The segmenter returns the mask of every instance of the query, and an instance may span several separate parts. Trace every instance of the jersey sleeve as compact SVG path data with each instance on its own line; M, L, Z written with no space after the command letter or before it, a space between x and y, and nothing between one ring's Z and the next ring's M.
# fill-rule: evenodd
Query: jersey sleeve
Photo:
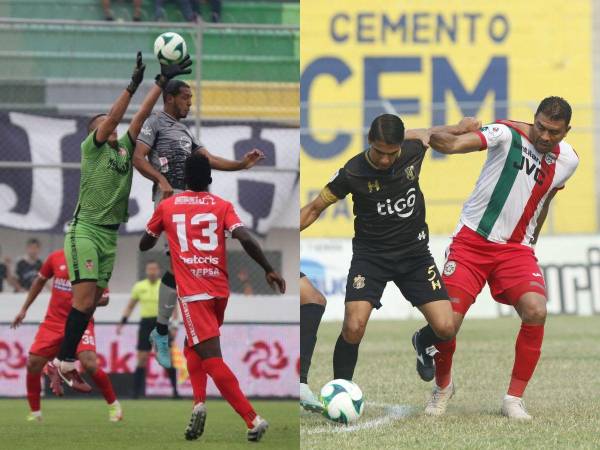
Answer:
M164 229L163 218L163 202L161 202L155 210L150 220L147 224L146 229L146 233L156 238L158 238Z
M86 138L81 144L81 150L83 154L88 155L93 155L98 154L99 147L96 145L95 134L97 130L93 130Z
M137 283L135 283L131 291L131 298L137 300L139 300L140 295L139 290L139 282Z
M147 145L151 148L154 146L156 138L158 134L158 121L155 115L152 115L146 119L137 138L137 140Z
M321 192L320 195L325 202L329 203L333 203L340 199L343 199L350 191L350 186L347 178L345 169L342 168L337 171L329 182Z
M234 231L235 229L244 225L243 223L237 214L234 207L231 203L227 203L227 208L225 212L224 223L224 228L230 233Z
M481 150L486 149L493 150L505 144L509 143L512 139L512 134L509 128L505 125L495 123L493 124L485 125L480 130L475 132L479 137L481 141Z
M50 254L46 259L42 265L39 271L39 276L43 277L44 279L48 279L52 278L54 274L53 267L53 260L54 254Z

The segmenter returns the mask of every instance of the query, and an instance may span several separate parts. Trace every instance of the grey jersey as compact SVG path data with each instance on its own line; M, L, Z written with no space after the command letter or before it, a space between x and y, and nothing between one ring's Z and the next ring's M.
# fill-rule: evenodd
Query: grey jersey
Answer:
M193 150L203 146L198 143L185 125L163 111L151 114L146 120L137 139L150 147L149 160L153 167L163 175L174 189L185 190L184 178L184 162ZM152 191L156 193L156 185Z

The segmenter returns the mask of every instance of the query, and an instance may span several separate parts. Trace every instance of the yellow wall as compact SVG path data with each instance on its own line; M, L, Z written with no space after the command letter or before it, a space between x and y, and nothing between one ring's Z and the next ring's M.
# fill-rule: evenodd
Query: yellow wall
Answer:
M418 112L400 114L408 128L429 127L434 121L431 105L434 98L434 87L447 83L449 75L454 73L460 84L437 98L446 103L447 123L456 122L463 116L455 97L466 99L483 80L492 88L489 92L471 97L479 118L486 122L507 111L508 118L531 122L539 100L550 95L562 95L573 107L572 132L566 137L580 155L580 166L565 190L558 194L548 221L556 233L596 232L592 121L591 36L590 1L565 2L561 0L484 2L473 0L447 0L443 2L374 0L367 2L339 0L303 0L301 11L301 37L302 99L304 108L301 165L301 204L306 203L351 156L363 149L362 129L371 122L363 114L365 107L379 102L364 103L368 95L391 99L414 97L418 100ZM450 234L455 227L462 204L471 191L484 159L484 153L440 158L426 157L421 175L421 185L428 204L428 221L432 234ZM329 208L318 222L304 232L304 236L352 236L351 202L349 198ZM371 58L386 58L395 71L372 76L381 61ZM318 146L330 143L340 133L348 133L347 144ZM420 67L412 73L397 66L416 62ZM505 86L508 111L498 101ZM483 77L491 63L494 70Z

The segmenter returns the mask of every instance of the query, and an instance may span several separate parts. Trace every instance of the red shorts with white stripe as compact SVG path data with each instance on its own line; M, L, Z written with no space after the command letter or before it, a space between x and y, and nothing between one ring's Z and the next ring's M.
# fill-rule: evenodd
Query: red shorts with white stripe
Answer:
M179 304L185 326L187 338L187 345L191 347L201 342L220 335L219 327L223 324L225 311L228 300L227 298L215 298L207 300L201 300L186 302L179 300Z
M49 360L54 359L58 353L61 344L64 338L64 323L42 322L35 337L29 352L31 354L41 356ZM86 351L91 351L96 352L94 328L93 321L90 321L80 341L76 350L76 354Z
M497 302L514 306L522 294L529 292L535 292L545 296L545 282L536 257L532 248L518 243L512 243L502 244L491 242L464 225L453 239L448 251L442 277L450 295L452 297L452 287L465 292L475 299L487 281L492 295ZM471 304L461 304L469 300L452 298L452 303L454 311L464 314ZM510 295L505 294L510 291Z

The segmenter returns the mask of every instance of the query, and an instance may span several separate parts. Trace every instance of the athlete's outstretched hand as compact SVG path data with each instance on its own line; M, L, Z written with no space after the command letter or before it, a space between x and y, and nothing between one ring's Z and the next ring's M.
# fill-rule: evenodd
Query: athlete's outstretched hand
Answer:
M15 317L13 321L10 326L11 328L15 329L20 325L21 325L26 315L26 311L22 309L19 312Z
M278 288L280 293L284 295L286 288L286 282L277 272L273 271L265 274L267 283L268 283L274 291Z
M463 134L469 132L471 132L479 130L482 126L482 125L481 121L476 118L472 117L465 117L458 123L460 129L463 130Z
M189 55L185 55L187 56L180 62L175 64L165 65L161 64L161 73L156 76L156 83L159 87L164 88L168 81L173 78L179 75L188 74L192 72L191 66L192 62Z
M142 52L138 50L136 60L136 65L132 74L131 81L127 88L126 88L129 93L133 95L143 80L145 68L146 67L142 59Z
M159 185L159 189L161 193L161 201L167 198L168 198L174 194L174 191L172 187L169 182L165 180L164 182L160 182Z
M255 148L245 154L242 160L242 165L243 169L248 169L254 166L259 161L265 158L264 153L260 150Z

